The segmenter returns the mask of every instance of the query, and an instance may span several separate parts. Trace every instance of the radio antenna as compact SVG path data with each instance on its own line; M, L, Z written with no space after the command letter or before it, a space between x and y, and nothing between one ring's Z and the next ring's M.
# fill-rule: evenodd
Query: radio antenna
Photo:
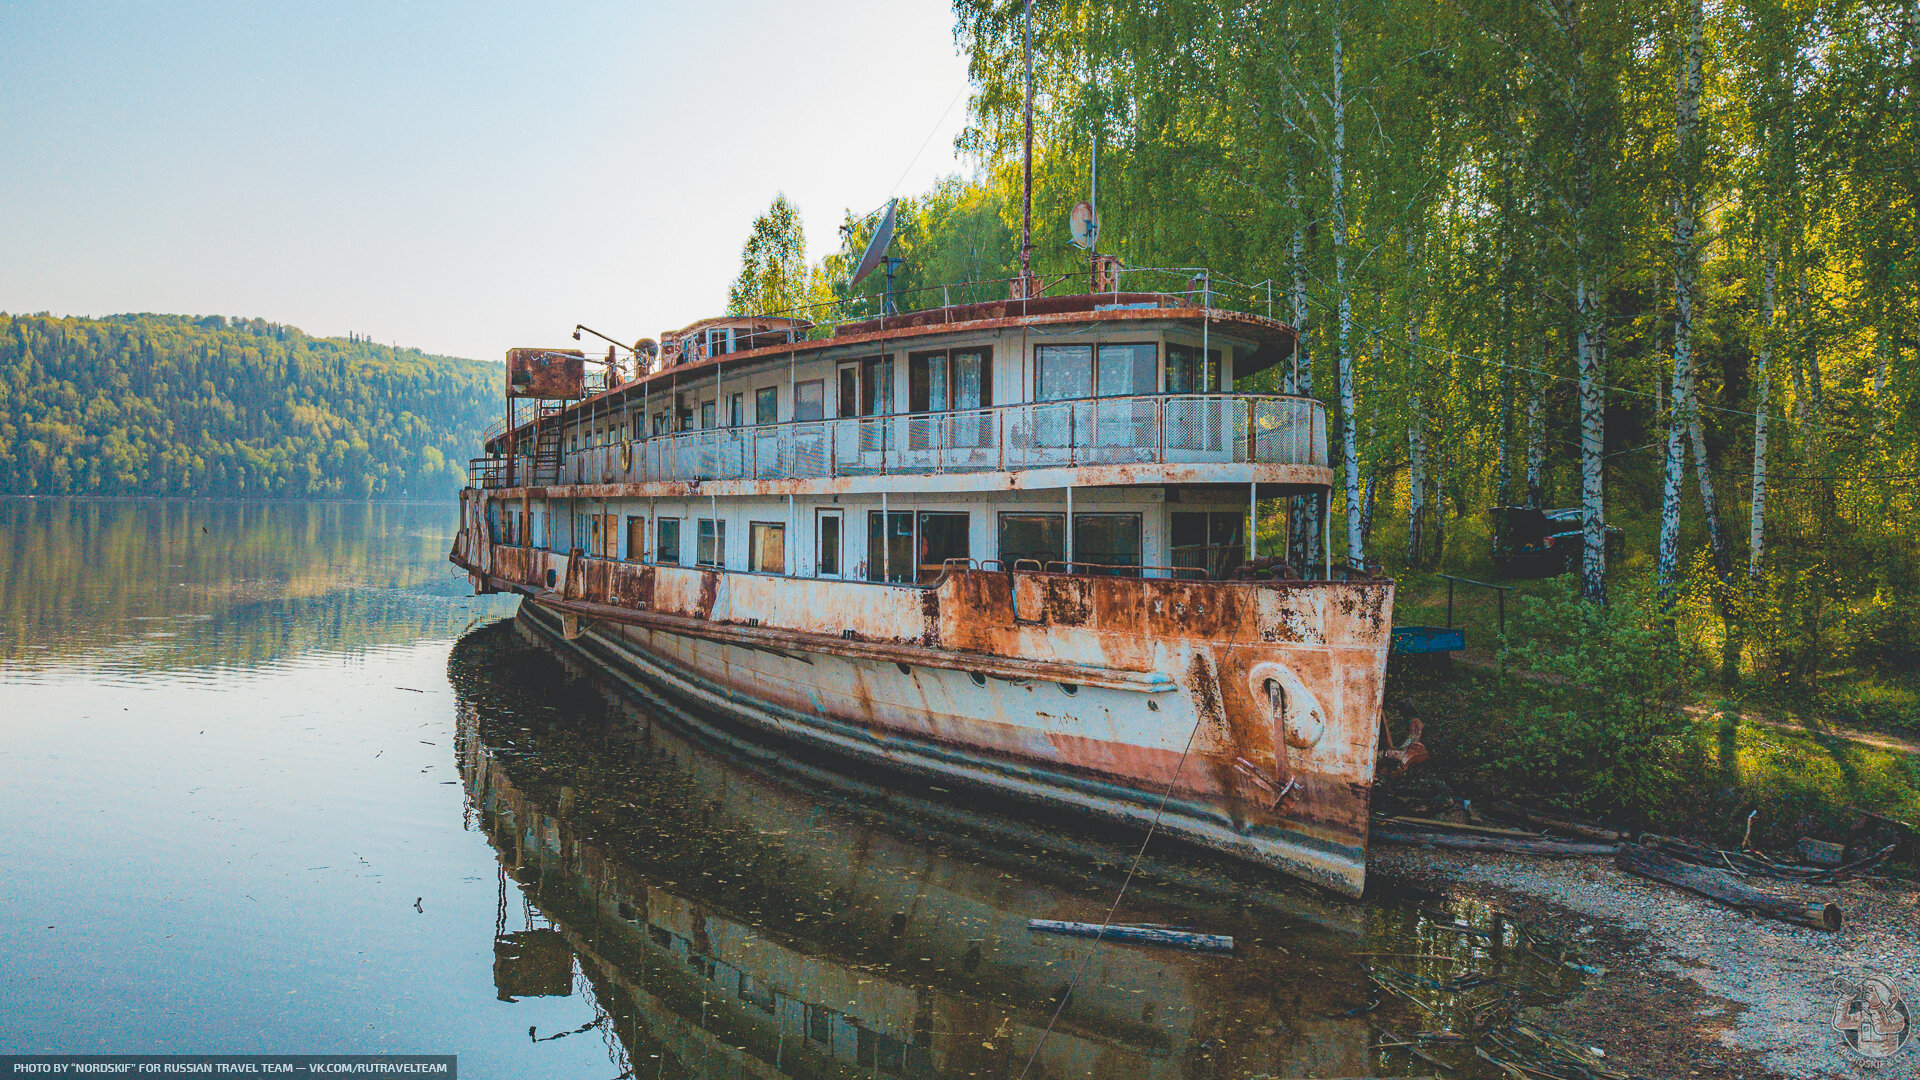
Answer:
M1023 196L1022 239L1020 251L1021 277L1021 294L1025 298L1031 286L1032 147L1033 131L1033 101L1034 87L1031 48L1032 24L1032 0L1026 0L1024 10L1023 47L1025 66L1024 132L1023 137Z

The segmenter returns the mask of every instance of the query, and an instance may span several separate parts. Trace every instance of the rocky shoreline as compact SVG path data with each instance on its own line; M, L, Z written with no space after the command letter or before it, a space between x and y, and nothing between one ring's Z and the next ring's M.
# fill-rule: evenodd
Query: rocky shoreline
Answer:
M1920 1025L1920 886L1896 879L1851 880L1819 891L1845 908L1847 924L1835 934L1746 915L1699 896L1626 874L1603 858L1566 859L1382 845L1371 851L1371 871L1377 883L1434 890L1495 905L1536 926L1555 926L1608 972L1586 990L1562 1002L1535 1010L1537 1022L1585 1045L1601 1048L1615 1066L1651 1077L1745 1080L1920 1077L1920 1031L1893 1058L1873 1059L1851 1051L1833 1024L1835 1011L1861 977L1875 973L1890 980L1907 1001L1912 1025Z

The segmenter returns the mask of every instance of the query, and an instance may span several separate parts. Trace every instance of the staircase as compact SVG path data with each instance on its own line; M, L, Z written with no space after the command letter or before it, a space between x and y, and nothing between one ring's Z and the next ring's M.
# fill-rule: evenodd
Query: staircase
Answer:
M529 483L534 486L554 485L560 483L562 462L561 427L559 416L565 406L563 402L542 401L537 402L534 423L535 437Z

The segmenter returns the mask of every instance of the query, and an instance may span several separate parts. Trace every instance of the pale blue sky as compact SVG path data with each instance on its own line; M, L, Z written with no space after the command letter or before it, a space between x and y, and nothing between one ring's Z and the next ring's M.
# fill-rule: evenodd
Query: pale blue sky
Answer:
M951 7L942 2L711 0L701 3L171 3L0 3L0 311L95 315L131 311L260 316L324 335L356 332L433 351L496 359L510 345L563 343L576 320L629 340L719 312L751 219L781 189L801 207L815 259L835 243L840 213L922 190L940 175L969 168L951 149L965 118L965 62L953 47Z

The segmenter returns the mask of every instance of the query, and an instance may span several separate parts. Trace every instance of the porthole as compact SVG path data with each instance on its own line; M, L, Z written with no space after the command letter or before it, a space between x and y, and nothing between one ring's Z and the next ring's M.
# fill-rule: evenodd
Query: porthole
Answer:
M901 662L897 662L896 666L902 675L912 675L912 669L908 664Z
M982 672L971 672L970 677L972 681L976 686L985 687L987 683L987 678Z
M1058 685L1062 693L1071 696L1077 695L1080 688L1078 684L1068 683L1060 683Z

